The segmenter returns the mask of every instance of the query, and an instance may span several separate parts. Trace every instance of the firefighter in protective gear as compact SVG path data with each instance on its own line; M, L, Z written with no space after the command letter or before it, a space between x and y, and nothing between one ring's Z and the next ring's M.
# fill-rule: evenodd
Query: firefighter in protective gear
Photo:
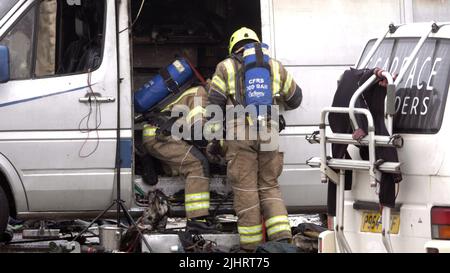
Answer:
M281 173L283 166L283 154L276 149L271 151L265 151L261 150L262 139L253 140L231 140L227 137L225 141L226 158L228 163L227 170L228 177L232 184L234 196L234 208L238 218L238 231L240 235L240 243L243 250L252 251L263 241L263 220L265 225L269 241L270 240L291 242L292 236L287 212L277 180ZM231 36L229 49L232 56L218 64L208 92L208 104L218 105L225 111L226 107L244 101L243 96L245 90L237 90L244 89L243 78L239 73L241 73L243 64L239 60L243 53L246 44L260 41L256 33L249 28L241 28ZM302 102L302 91L288 72L281 63L274 59L269 60L273 97L273 104L283 104L286 110L296 109ZM234 121L231 125L227 120L226 127L227 133L230 126L243 126ZM244 126L247 128L253 126L251 120L247 118Z
M207 102L207 96L206 89L202 86L198 86L186 90L174 101L165 107L160 114L170 116L170 112L178 106L185 106L189 107L189 111L188 115L184 117L176 118L169 126L152 122L144 126L143 133L143 139L144 145L149 154L158 159L170 168L173 174L180 175L186 179L185 194L185 207L187 219L187 229L194 229L198 231L215 231L217 227L208 217L210 205L209 178L209 165L208 161L199 148L183 140L176 140L166 131L171 129L172 125L177 122L187 124L191 129L197 124L202 127L204 119L205 106ZM196 105L195 100L200 101L200 105Z

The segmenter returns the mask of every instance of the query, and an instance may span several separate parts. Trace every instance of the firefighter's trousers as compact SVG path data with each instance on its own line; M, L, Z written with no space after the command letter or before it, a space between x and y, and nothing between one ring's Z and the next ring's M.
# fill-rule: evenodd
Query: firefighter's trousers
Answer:
M271 151L260 151L261 140L229 140L225 142L226 144L226 155L228 163L228 177L231 181L234 195L234 208L238 218L238 229L240 236L241 248L248 250L254 250L263 240L263 230L262 223L264 222L269 240L291 239L292 237L286 209L277 180L282 171L283 165L283 154L278 151L278 149Z
M169 136L157 136L152 129L148 127L144 129L144 145L147 151L154 157L160 160L171 168L173 172L181 175L186 179L185 194L185 208L187 218L191 218L205 216L209 214L210 201L209 182L209 166L206 157L195 147L181 140L175 140Z

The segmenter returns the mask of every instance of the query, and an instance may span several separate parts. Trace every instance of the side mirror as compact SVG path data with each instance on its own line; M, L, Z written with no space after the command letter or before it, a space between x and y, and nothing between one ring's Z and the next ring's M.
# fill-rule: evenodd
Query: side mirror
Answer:
M0 46L0 83L4 83L9 81L10 79L10 60L9 51L8 47L1 45Z

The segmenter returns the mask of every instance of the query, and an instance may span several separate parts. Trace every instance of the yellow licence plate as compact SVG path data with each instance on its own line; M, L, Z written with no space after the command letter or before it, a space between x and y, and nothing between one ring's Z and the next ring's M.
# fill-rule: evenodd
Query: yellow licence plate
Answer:
M375 212L364 212L362 215L362 219L361 232L382 233L381 213ZM391 214L391 222L390 233L393 234L397 234L399 233L400 221L400 215L398 214Z

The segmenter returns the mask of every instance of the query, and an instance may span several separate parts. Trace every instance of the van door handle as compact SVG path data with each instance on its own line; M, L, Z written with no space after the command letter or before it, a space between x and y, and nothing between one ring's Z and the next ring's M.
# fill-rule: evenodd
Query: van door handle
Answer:
M97 93L87 93L85 97L79 98L79 102L82 103L87 103L91 102L96 103L94 102L101 103L110 103L115 102L115 97L102 97L101 94Z

